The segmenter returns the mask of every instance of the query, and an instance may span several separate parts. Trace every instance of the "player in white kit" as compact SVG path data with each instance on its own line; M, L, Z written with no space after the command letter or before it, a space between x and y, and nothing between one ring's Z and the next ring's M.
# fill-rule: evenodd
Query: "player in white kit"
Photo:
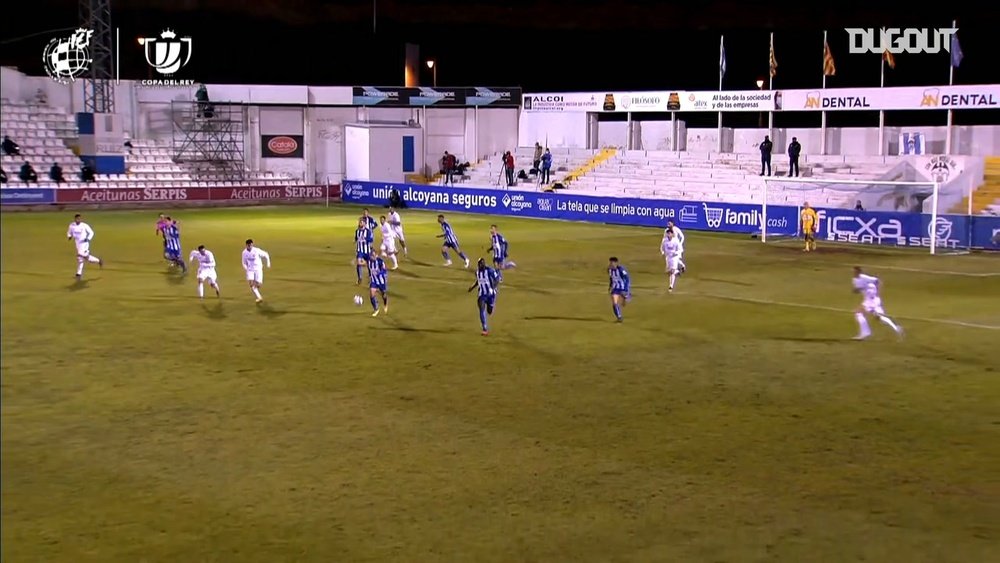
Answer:
M665 236L661 244L661 253L665 258L667 271L669 275L669 286L668 290L672 292L674 288L677 275L680 273L680 259L682 248L672 229L667 229Z
M393 262L392 271L398 268L397 252L395 243L396 239L396 235L394 229L387 221L385 215L379 218L382 241L380 248L382 257L388 256Z
M216 263L213 253L206 249L204 245L200 245L198 248L190 253L189 261L198 261L197 277L199 298L204 299L204 286L207 282L214 289L218 297L221 297L220 288L217 280Z
M259 290L263 282L263 270L265 260L267 264L267 268L271 268L271 260L270 256L267 252L260 248L255 247L253 239L246 239L246 247L242 254L242 263L246 273L246 277L249 286L258 303L264 301Z
M686 266L683 260L684 247L685 241L685 236L683 232L679 227L675 226L672 221L667 221L667 227L664 232L664 241L666 238L666 232L672 230L676 239L680 246L678 261L679 267L679 274L682 274L686 272Z
M882 304L880 295L881 283L879 278L864 273L860 267L854 267L853 292L862 294L863 298L861 306L856 311L855 316L859 326L859 333L854 339L861 340L866 339L872 334L865 314L873 315L896 332L901 339L903 335L903 329L885 314Z
M103 268L103 261L99 258L90 254L90 242L93 238L95 234L93 230L87 223L83 222L81 214L76 214L73 221L69 226L67 233L67 238L74 241L76 247L77 263L77 268L75 276L78 281L82 278L85 262L96 263Z
M404 256L408 256L408 251L406 245L400 216L394 207L389 207L388 221L395 235L395 237L403 251Z

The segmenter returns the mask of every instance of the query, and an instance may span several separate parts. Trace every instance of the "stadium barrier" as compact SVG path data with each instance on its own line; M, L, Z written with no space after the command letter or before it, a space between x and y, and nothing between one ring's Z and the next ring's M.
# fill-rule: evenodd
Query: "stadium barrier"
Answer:
M0 203L5 206L63 205L123 207L148 203L204 204L239 205L273 204L284 203L310 203L340 200L341 192L339 185L297 185L293 186L221 187L200 187L110 188L52 189L0 188Z
M603 197L564 193L532 192L354 181L345 181L342 188L342 202L367 205L386 205L393 189L397 191L409 208L640 226L663 227L669 219L682 228L700 231L759 234L764 211L759 204ZM817 208L820 218L819 239L841 242L929 248L932 217L928 214L888 212L862 212L844 209ZM936 223L938 246L1000 250L1000 217L952 215L939 215ZM798 206L767 205L767 235L794 236L798 233Z

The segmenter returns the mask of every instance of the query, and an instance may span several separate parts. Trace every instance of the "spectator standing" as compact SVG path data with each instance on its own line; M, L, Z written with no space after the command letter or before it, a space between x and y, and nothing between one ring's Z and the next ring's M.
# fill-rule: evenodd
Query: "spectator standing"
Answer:
M62 184L65 180L63 174L63 170L57 162L53 163L50 169L49 174L50 179L57 184Z
M550 181L550 174L552 163L552 155L548 148L546 148L541 158L541 184L548 184Z
M793 137L791 142L788 147L789 165L789 177L796 176L796 177L800 175L799 170L799 158L801 151L801 146L796 137Z
M533 168L537 173L540 169L540 165L543 154L543 149L539 142L536 142L533 158Z
M856 202L855 211L863 212L865 210L861 201L862 200L857 200Z
M0 148L2 148L3 153L9 156L20 156L20 149L18 144L12 140L9 136L5 135L3 139L2 143L0 143Z
M773 148L773 144L768 135L764 137L766 138L760 143L759 147L761 154L761 171L760 176L764 176L766 171L766 175L770 176L772 174L771 167L771 157Z
M207 119L213 117L214 113L214 109L210 103L209 95L208 94L206 84L200 84L198 90L196 91L195 98L198 103L198 113L203 117Z
M25 161L21 167L19 175L20 179L27 184L34 182L37 184L37 174L29 162Z
M508 186L515 186L514 176L515 160L513 155L511 151L507 151L504 161L507 183Z
M457 162L455 156L451 154L446 150L442 159L442 166L445 177L444 182L444 186L449 184L454 185L454 177L453 177L456 167Z

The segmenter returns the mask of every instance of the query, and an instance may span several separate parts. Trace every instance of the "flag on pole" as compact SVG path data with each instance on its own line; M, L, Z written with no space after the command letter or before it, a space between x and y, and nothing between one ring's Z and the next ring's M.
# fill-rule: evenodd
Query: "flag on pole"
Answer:
M769 74L772 78L776 76L778 65L775 56L774 44L773 39L773 33L771 33L770 40L769 65Z
M891 69L895 69L895 59L893 54L889 50L885 50L882 57L884 61L889 67Z
M835 62L828 44L825 40L824 42L823 63L823 76L836 76L836 69Z
M720 36L720 80L726 73L727 68L725 48L724 45L724 36Z
M951 66L955 68L959 67L962 60L964 58L956 32L956 33L952 35L950 48L951 54Z

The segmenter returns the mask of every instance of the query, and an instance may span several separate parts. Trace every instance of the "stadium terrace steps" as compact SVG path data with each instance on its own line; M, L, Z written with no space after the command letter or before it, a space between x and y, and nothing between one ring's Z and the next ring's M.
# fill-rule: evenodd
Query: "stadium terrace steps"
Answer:
M10 187L22 185L18 177L20 166L26 161L32 164L39 178L38 187L57 188L120 188L238 186L260 186L301 184L303 180L290 178L269 172L249 174L242 182L232 182L221 176L200 177L197 182L188 170L173 161L173 149L169 142L161 143L154 140L131 139L133 148L125 153L127 174L96 175L95 182L87 183L73 181L57 184L48 180L48 170L54 162L59 163L67 180L77 180L82 162L70 147L76 144L79 134L74 118L63 109L43 105L13 103L5 99L0 106L3 130L0 135L9 135L20 147L22 157L1 156L0 165L8 173Z
M984 177L984 183L971 193L972 201L972 214L1000 215L1000 157L993 156L985 158ZM962 201L951 209L952 213L964 214L968 212L969 206L969 196L965 196Z
M619 150L615 148L605 148L585 163L566 175L563 181L566 184L570 184L579 178L592 171L609 159L614 157Z
M466 172L466 177L459 181L454 184L461 187L484 187L497 186L502 174L501 152L496 152L483 158L469 168ZM551 176L551 183L564 181L569 171L577 169L594 157L599 152L593 150L569 148L554 148L549 150L553 157ZM533 166L534 147L519 147L514 150L515 164L515 173L523 170L527 172ZM538 186L538 178L530 175L528 180L515 180L519 187L533 189Z

